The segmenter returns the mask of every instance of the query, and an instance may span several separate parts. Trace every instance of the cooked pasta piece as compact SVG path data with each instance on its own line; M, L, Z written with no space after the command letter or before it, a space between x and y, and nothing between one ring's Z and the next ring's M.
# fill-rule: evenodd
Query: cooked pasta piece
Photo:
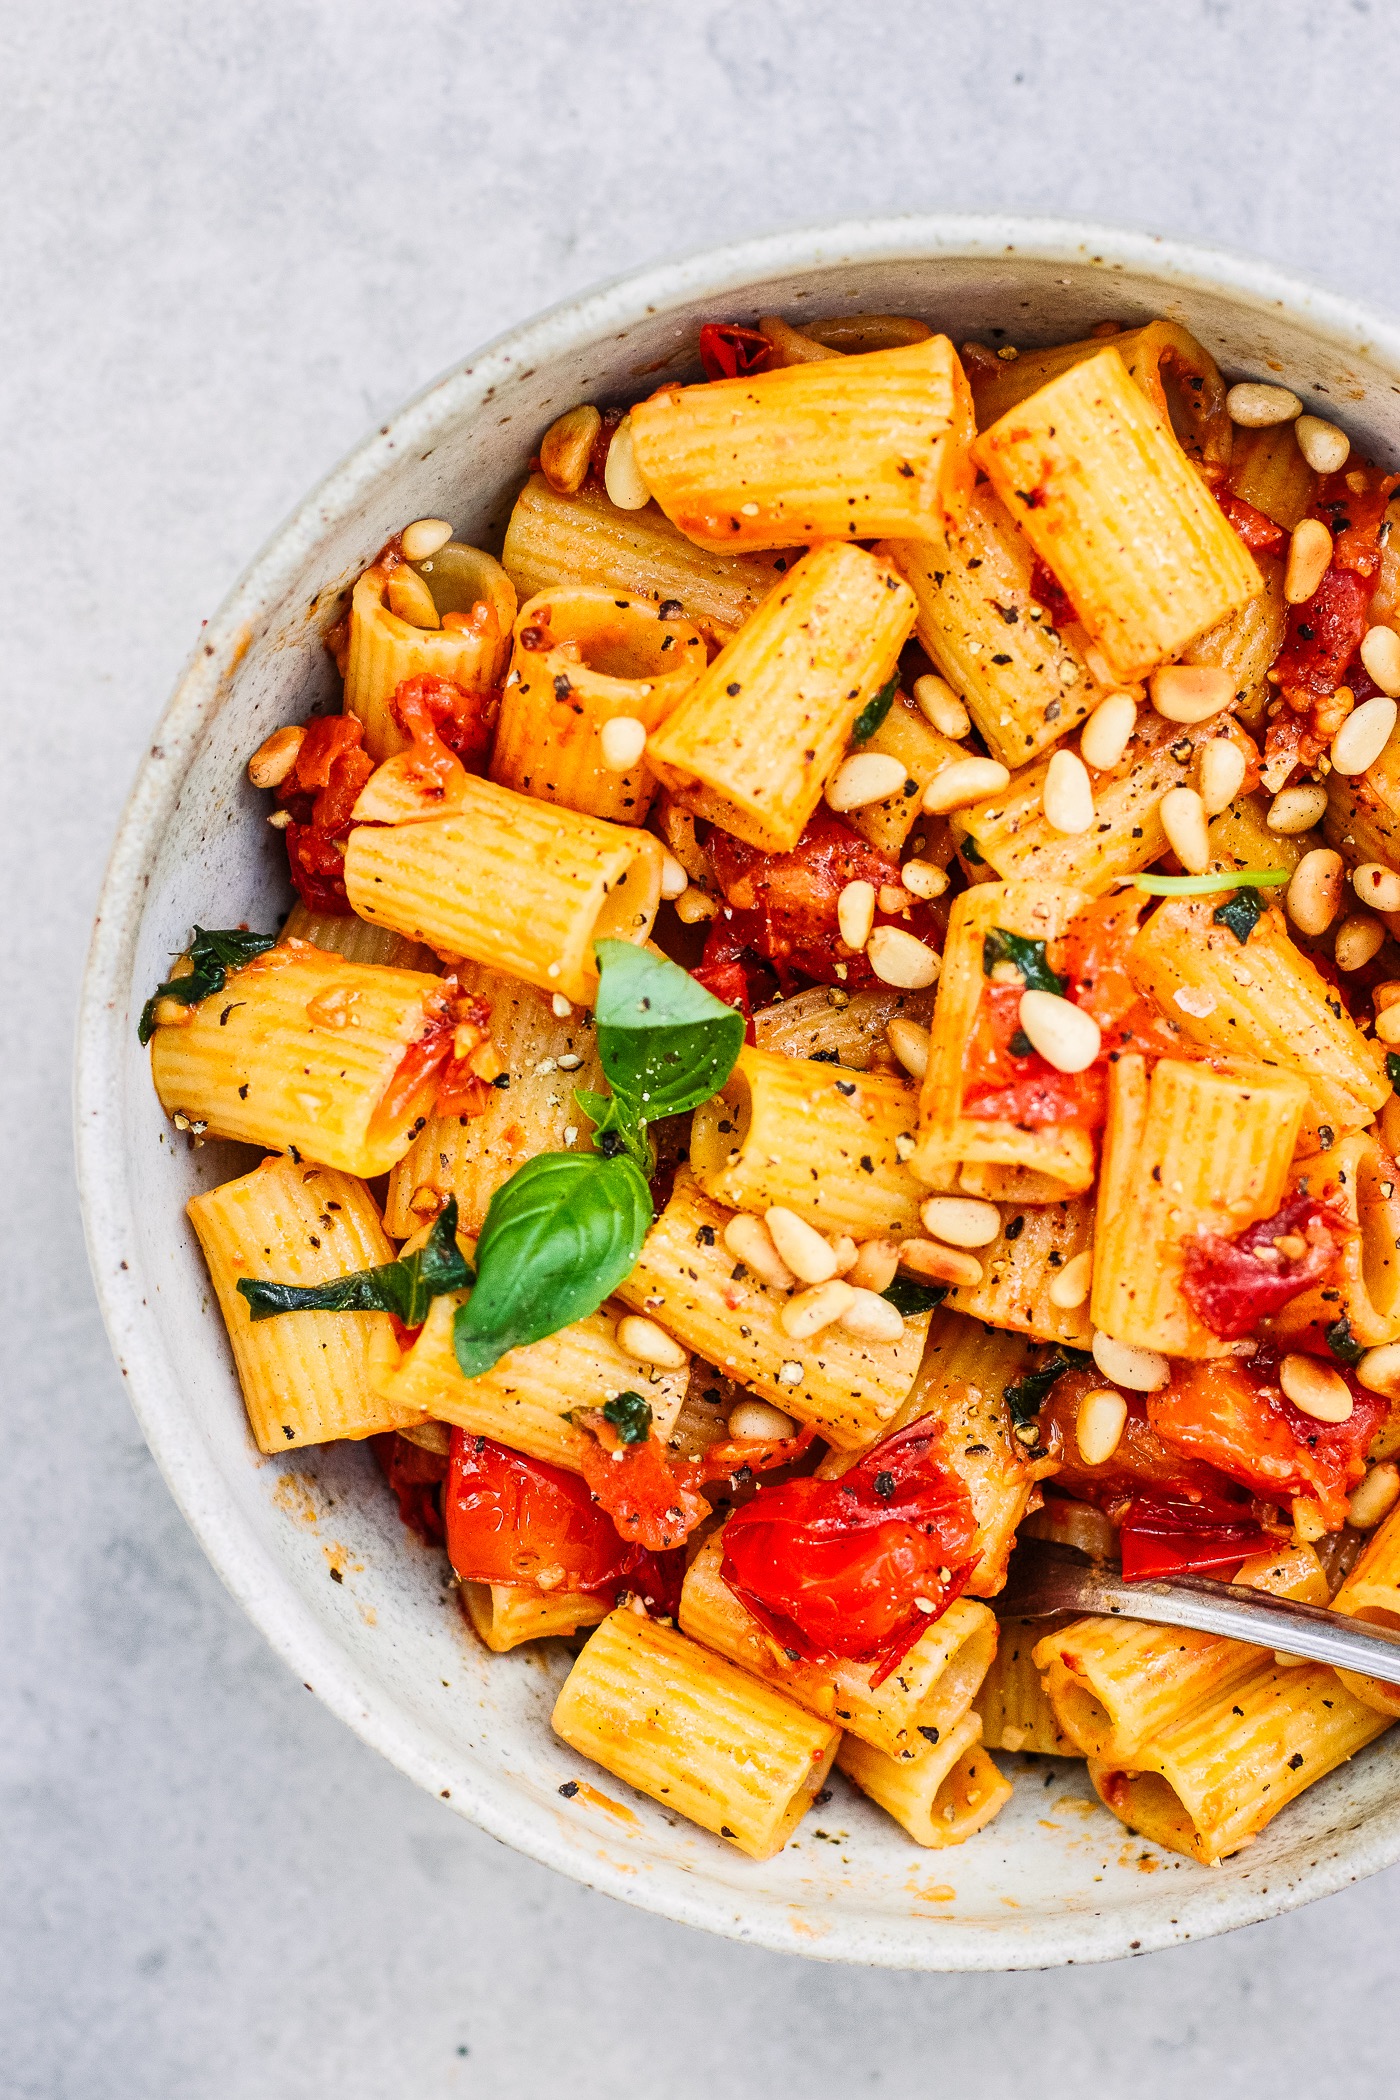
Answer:
M1127 1619L1091 1617L1039 1639L1033 1656L1043 1675L1045 1693L1061 1731L1080 1755L1130 1764L1145 1744L1176 1724L1181 1717L1253 1671L1267 1658L1262 1648L1195 1631L1152 1625Z
M1079 1752L1059 1723L1033 1659L1033 1647L1043 1635L1043 1622L1003 1618L999 1619L997 1650L973 1700L973 1709L982 1722L982 1744L985 1749L1017 1753L1073 1757Z
M1234 433L1226 404L1226 389L1217 366L1196 338L1178 323L1158 319L1140 328L1112 335L1112 344L1133 380L1177 435L1191 457L1211 466L1229 465L1242 439L1254 433ZM1015 359L1001 360L974 382L979 426L984 429L1066 370L1103 351L1103 334L1073 343L1020 351Z
M1283 564L1279 559L1259 556L1257 560L1264 587L1261 592L1202 634L1182 652L1182 661L1193 666L1213 666L1228 672L1234 686L1234 711L1253 732L1258 733L1267 701L1275 695L1266 675L1283 643L1288 609L1283 595Z
M471 587L472 600L481 610L449 628L441 626L440 613L456 607L435 608L432 626L414 624L391 610L387 601L395 565L377 562L362 574L352 594L345 682L345 712L356 715L364 726L364 748L377 763L408 747L409 740L391 713L390 701L403 680L421 674L437 674L472 690L496 686L504 673L516 603L514 588L499 564L483 552L454 545L439 552L434 565ZM436 598L431 571L425 578L429 597Z
M961 1193L1000 1203L1018 1206L1058 1204L1072 1199L1076 1193L1055 1177L1028 1168L981 1162L966 1162L958 1169L956 1186Z
M436 973L441 965L430 950L386 928L373 926L353 913L312 912L299 899L287 916L280 937L281 944L296 940L356 963Z
M1301 857L1318 843L1316 833L1288 834L1269 830L1267 819L1271 798L1258 792L1239 796L1209 821L1210 871L1279 870L1291 874ZM1203 744L1197 752L1197 775L1199 779L1199 751L1209 747Z
M1330 1208L1348 1220L1354 1230L1342 1241L1338 1268L1321 1282L1280 1308L1270 1324L1280 1342L1325 1330L1344 1316L1352 1342L1370 1348L1400 1339L1400 1178L1394 1161L1370 1130L1352 1132L1327 1151L1296 1160L1294 1170L1300 1187L1325 1196Z
M553 1730L570 1746L669 1809L729 1840L754 1860L772 1857L792 1834L828 1775L841 1732L679 1633L625 1607L615 1610L592 1635L559 1694L552 1716Z
M986 1826L1004 1807L1014 1791L986 1751L980 1748L981 1722L976 1712L968 1712L940 1745L912 1764L893 1759L852 1735L844 1737L837 1755L838 1767L920 1845L938 1849L960 1844Z
M1001 1205L1002 1222L997 1238L977 1252L984 1272L981 1283L953 1288L947 1301L951 1308L1001 1328L1079 1348L1088 1348L1091 1338L1087 1287L1078 1305L1057 1305L1050 1289L1072 1261L1092 1254L1094 1235L1094 1203L1089 1194L1045 1202L1007 1201Z
M1294 422L1286 421L1268 427L1237 430L1230 465L1230 491L1290 534L1312 509L1317 479L1300 451Z
M301 1285L318 1284L393 1260L395 1255L364 1182L328 1168L295 1162L284 1156L265 1159L253 1172L193 1197L186 1208L203 1251L231 1345L255 1442L267 1454L337 1439L360 1439L421 1420L421 1409L385 1401L375 1380L399 1355L393 1323L388 1313L300 1311L255 1322L237 1283L246 1278Z
M1372 765L1360 774L1348 775L1332 770L1326 780L1328 803L1322 829L1328 844L1341 853L1351 867L1373 860L1392 867L1400 866L1400 738L1389 743Z
M756 1012L753 1023L757 1049L802 1059L820 1058L857 1071L892 1069L895 1061L888 1047L888 1027L891 1020L908 1019L926 1029L933 1010L934 990L902 991L880 985L848 994L842 987L814 986Z
M554 1637L564 1637L602 1622L613 1606L603 1597L578 1592L541 1590L530 1585L487 1584L469 1581L462 1584L463 1604L474 1631L492 1653L506 1653L525 1642Z
M905 779L890 796L845 813L844 821L876 848L898 859L922 814L922 794L936 774L968 755L963 747L932 728L914 701L906 693L896 692L886 718L857 749L895 757L905 769Z
M1361 1556L1331 1600L1332 1610L1393 1632L1400 1631L1400 1510L1394 1511L1374 1533ZM1350 1670L1337 1671L1343 1685L1368 1708L1390 1720L1400 1716L1400 1687Z

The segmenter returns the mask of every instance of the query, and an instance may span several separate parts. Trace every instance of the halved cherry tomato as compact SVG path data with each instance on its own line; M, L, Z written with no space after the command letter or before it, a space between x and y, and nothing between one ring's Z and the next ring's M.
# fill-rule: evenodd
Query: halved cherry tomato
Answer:
M1128 1414L1118 1443L1109 1459L1094 1465L1084 1462L1075 1433L1082 1398L1105 1385L1103 1376L1092 1363L1066 1373L1051 1389L1039 1418L1041 1443L1060 1463L1054 1482L1058 1491L1117 1514L1129 1498L1144 1492L1190 1502L1231 1495L1231 1486L1223 1474L1165 1442L1148 1421L1143 1395L1123 1394Z
M448 1483L444 1496L447 1551L460 1579L590 1593L623 1583L633 1551L619 1536L608 1514L594 1502L586 1481L577 1475L454 1427Z
M1185 1243L1181 1291L1206 1326L1223 1339L1240 1339L1253 1333L1261 1320L1328 1276L1336 1264L1342 1242L1350 1229L1346 1219L1313 1196L1294 1196L1277 1212L1230 1239L1216 1234L1195 1235ZM1304 1240L1306 1252L1299 1258L1283 1258L1273 1244L1280 1238Z
M1250 1554L1267 1550L1272 1540L1254 1516L1250 1501L1232 1501L1216 1496L1196 1501L1152 1493L1136 1493L1122 1521L1119 1534L1123 1577L1128 1582L1156 1579L1236 1565Z

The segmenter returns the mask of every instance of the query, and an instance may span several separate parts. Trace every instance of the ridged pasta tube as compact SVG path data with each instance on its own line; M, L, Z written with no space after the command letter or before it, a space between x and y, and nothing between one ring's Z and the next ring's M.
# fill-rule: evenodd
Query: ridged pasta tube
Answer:
M516 608L515 590L499 564L477 549L454 549L475 563L484 615L474 626L421 628L397 616L385 601L391 571L377 563L362 574L352 594L345 682L345 712L356 715L364 726L363 747L377 763L407 748L409 740L389 711L393 694L403 679L422 674L437 674L472 690L496 685L503 675Z
M979 1284L954 1288L947 1301L952 1308L1000 1328L1079 1348L1088 1348L1091 1336L1087 1297L1076 1307L1057 1306L1050 1294L1051 1287L1069 1262L1092 1251L1094 1211L1093 1196L1087 1194L1046 1202L1003 1202L1000 1207L1002 1223L997 1238L979 1251L984 1277Z
M982 1744L985 1749L1017 1753L1073 1757L1079 1752L1059 1723L1033 1659L1032 1650L1043 1633L1043 1622L1003 1618L998 1621L997 1651L975 1697L972 1708L982 1720Z
M1400 1631L1400 1511L1395 1512L1375 1531L1361 1557L1332 1599L1332 1610L1393 1631ZM1389 1719L1400 1717L1400 1687L1348 1670L1338 1670L1338 1676L1347 1689L1368 1708Z
M464 1581L461 1591L464 1610L476 1634L492 1653L505 1653L528 1641L569 1636L584 1627L596 1626L613 1608L603 1597L576 1592L542 1590L530 1585L488 1584Z
M976 1712L968 1712L940 1746L923 1759L911 1764L888 1757L853 1735L843 1737L837 1765L865 1795L886 1811L917 1844L938 1850L963 1843L987 1825L1010 1800L1013 1789L980 1744L982 1722Z

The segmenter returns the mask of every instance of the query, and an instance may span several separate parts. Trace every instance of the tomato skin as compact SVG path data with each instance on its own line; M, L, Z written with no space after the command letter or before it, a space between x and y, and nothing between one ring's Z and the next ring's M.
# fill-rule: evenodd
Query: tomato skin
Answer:
M419 674L401 682L391 699L391 711L422 757L429 762L441 746L458 758L469 772L483 772L490 748L492 728L500 696L492 689L469 689L439 674Z
M1283 529L1263 513L1238 496L1226 493L1217 497L1228 521L1251 553L1271 555L1281 553L1287 536Z
M1127 1582L1171 1578L1178 1575L1233 1567L1252 1553L1268 1550L1272 1538L1252 1516L1252 1504L1215 1497L1194 1501L1166 1495L1143 1493L1135 1495L1124 1517L1119 1534L1123 1577Z
M1230 1494L1230 1483L1218 1470L1184 1454L1162 1438L1149 1421L1143 1395L1124 1393L1128 1414L1118 1445L1109 1459L1092 1467L1083 1461L1076 1438L1077 1413L1085 1395L1104 1386L1103 1374L1092 1364L1067 1372L1051 1390L1039 1416L1041 1443L1059 1460L1055 1488L1117 1515L1129 1498L1142 1493L1192 1502Z
M596 1501L622 1539L654 1554L677 1549L696 1526L711 1514L709 1503L681 1480L666 1462L663 1446L655 1434L635 1443L620 1444L614 1435L608 1442L588 1440L582 1453L583 1476Z
M570 1592L593 1592L621 1585L633 1555L604 1510L595 1505L585 1479L454 1427L444 1507L448 1556L460 1579L511 1585L533 1585ZM557 1570L559 1579L540 1583L541 1574L551 1576Z
M448 1475L448 1460L441 1454L427 1450L392 1431L368 1440L397 1500L401 1519L426 1545L441 1545L444 1541L444 1523L438 1490Z
M1340 1243L1350 1230L1346 1219L1312 1196L1293 1196L1277 1213L1230 1239L1216 1234L1196 1235L1186 1245L1181 1290L1204 1324L1223 1339L1241 1339L1253 1333L1261 1320L1327 1277L1336 1265ZM1266 1261L1262 1255L1274 1252L1274 1239L1292 1235L1307 1239L1307 1251L1299 1259Z
M351 827L353 806L375 766L361 747L362 727L356 716L343 714L314 717L306 725L296 763L277 791L276 800L292 819L285 832L291 878L306 908L314 912L347 915L350 911L343 878L343 842Z
M699 353L706 379L712 381L757 373L769 368L773 352L773 343L759 331L728 323L707 323L700 328Z

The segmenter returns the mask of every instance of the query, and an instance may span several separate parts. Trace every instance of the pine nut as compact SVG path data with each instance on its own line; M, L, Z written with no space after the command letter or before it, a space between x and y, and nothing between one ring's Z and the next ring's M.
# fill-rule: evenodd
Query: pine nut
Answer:
M906 891L901 884L880 884L878 895L878 903L880 911L888 915L895 915L908 909L914 901L912 893Z
M1154 1350L1122 1343L1099 1331L1095 1331L1091 1346L1094 1363L1114 1384L1132 1391L1157 1391L1169 1382L1170 1370L1166 1357Z
M639 718L617 715L602 725L599 735L600 756L605 769L615 773L624 773L637 764L644 752L647 736L646 726Z
M1337 1425L1349 1419L1353 1408L1353 1396L1341 1373L1302 1353L1284 1356L1278 1371L1279 1385L1287 1398L1309 1418Z
M1075 1434L1080 1455L1085 1465L1096 1466L1106 1463L1118 1448L1127 1419L1127 1404L1119 1391L1110 1388L1091 1391L1082 1398L1077 1411Z
M390 611L408 624L425 629L437 629L441 624L429 587L411 567L400 567L393 570L388 579L385 593Z
M571 1018L573 1011L572 1003L561 993L553 993L551 1000L551 1006L554 1016L559 1019L564 1020Z
M602 424L600 412L593 405L582 404L567 411L552 424L539 445L540 468L555 492L566 495L577 494L587 477L593 446Z
M424 517L403 528L400 539L402 553L406 561L417 562L428 560L452 538L452 527L446 520Z
M838 928L841 940L849 947L857 951L864 949L873 928L876 897L873 885L867 881L857 880L846 884L840 894L838 901Z
M780 1313L780 1322L786 1334L793 1339L809 1339L844 1317L856 1300L857 1290L841 1278L833 1278L799 1293L785 1303Z
M676 1370L684 1368L689 1364L689 1352L654 1321L639 1315L627 1315L617 1325L616 1340L620 1349L640 1363Z
M1247 770L1244 752L1235 744L1224 738L1213 738L1205 744L1200 754L1199 791L1207 817L1219 814L1229 807L1242 786Z
M1291 606L1305 603L1314 596L1331 562L1333 547L1332 537L1326 526L1317 519L1305 518L1294 528L1290 541L1284 581L1284 598Z
M900 1341L904 1331L904 1319L896 1307L886 1298L870 1290L856 1288L853 1301L837 1322L842 1329L864 1340L887 1343Z
M1160 799L1158 813L1169 844L1186 871L1193 874L1205 873L1209 865L1210 849L1204 806L1200 796L1192 789L1183 787L1171 790Z
M1281 835L1297 835L1314 827L1327 811L1327 790L1318 783L1305 783L1282 789L1273 799L1266 820L1267 828Z
M928 1281L945 1283L958 1287L974 1287L983 1281L983 1266L973 1255L930 1240L905 1240L899 1247L899 1266Z
M1374 1010L1378 1015L1400 1002L1400 981L1388 980L1376 984L1372 989L1372 999Z
M1341 905L1344 886L1344 865L1339 854L1327 848L1316 848L1300 858L1288 885L1285 898L1287 916L1302 934L1313 937L1322 935L1332 923Z
M1227 412L1234 423L1245 428L1265 428L1293 420L1302 413L1302 401L1291 390L1273 384L1256 382L1240 382L1230 387L1226 395Z
M1353 915L1345 920L1338 929L1334 945L1334 957L1338 968L1347 974L1366 966L1375 956L1384 942L1385 930L1378 920L1365 915Z
M305 736L305 727L288 725L271 732L249 761L247 769L249 781L256 789L272 789L281 785L295 767Z
M901 884L916 898L931 900L944 894L949 886L949 878L946 870L926 861L914 859L904 863L901 869Z
M1369 628L1360 645L1360 653L1362 664L1383 695L1394 698L1400 697L1400 634L1387 625L1379 624Z
M1375 1033L1377 1038L1388 1047L1400 1046L1400 1005L1393 1004L1377 1011L1375 1023Z
M761 1282L777 1289L786 1290L793 1288L797 1279L780 1254L769 1229L762 1219L750 1213L738 1212L728 1221L723 1233L724 1248L757 1276Z
M923 989L937 981L940 965L939 958L931 948L911 934L894 927L879 927L872 932L866 945L866 956L876 976L883 982L900 989Z
M1394 730L1400 708L1395 697L1375 696L1353 709L1333 739L1329 754L1334 771L1352 777L1367 770L1379 757L1386 747Z
M1069 836L1082 834L1091 828L1096 815L1092 787L1088 772L1081 758L1066 749L1057 749L1051 757L1042 792L1042 806L1047 823L1056 832Z
M1353 871L1352 885L1356 895L1361 903L1382 914L1400 910L1400 874L1380 862L1364 862Z
M1221 712L1234 697L1234 685L1229 673L1215 666L1168 665L1154 672L1148 681L1153 707L1164 719L1183 724L1196 724Z
M677 918L684 924L696 924L716 916L719 909L718 902L692 884L675 901L674 906Z
M637 464L629 415L625 417L612 436L604 469L605 491L610 501L618 508L630 511L644 508L650 500L650 492Z
M864 1242L859 1250L856 1262L848 1273L847 1280L859 1288L880 1294L894 1281L898 1266L898 1248L895 1242L881 1238Z
M913 697L930 724L942 734L954 741L960 741L970 733L971 723L966 709L943 678L928 673L914 681Z
M920 1216L925 1229L932 1238L961 1248L976 1248L989 1245L1001 1232L1001 1216L995 1204L981 1199L934 1195L921 1204Z
M1070 1259L1053 1277L1048 1288L1048 1296L1051 1303L1060 1309L1076 1309L1087 1301L1091 1292L1093 1255L1091 1249L1086 1249Z
M728 1435L733 1438L774 1442L791 1438L795 1433L796 1425L789 1416L764 1401L750 1398L740 1401L731 1409L727 1423Z
M1006 767L993 760L977 757L970 757L950 764L934 777L925 790L922 803L923 810L930 814L944 814L976 803L1005 789L1010 783L1010 773Z
M845 758L827 783L825 799L832 811L841 812L856 810L887 799L901 789L907 776L903 762L890 754L879 752L860 752Z
M835 1275L837 1266L835 1253L831 1245L815 1228L793 1211L783 1206L772 1206L765 1213L764 1220L780 1258L801 1282L812 1285L823 1283Z
M1109 770L1120 764L1136 725L1138 704L1129 693L1117 692L1108 695L1093 711L1081 732L1080 751L1085 762L1096 770Z
M930 1050L930 1031L907 1018L896 1016L887 1023L886 1033L890 1046L899 1062L915 1080L922 1081L926 1071Z
M836 1259L836 1273L843 1276L853 1269L858 1258L859 1251L856 1243L850 1235L841 1235L835 1240L833 1248Z
M1392 1461L1384 1461L1372 1467L1348 1499L1348 1522L1358 1530L1372 1530L1382 1522L1400 1498L1400 1471Z
M1310 414L1304 413L1297 419L1295 433L1299 447L1307 464L1314 472L1324 475L1340 471L1350 454L1350 439L1338 427Z
M1081 1072L1093 1064L1101 1050L1101 1031L1093 1016L1059 995L1041 990L1027 990L1021 997L1018 1013L1020 1025L1036 1051L1057 1070L1069 1074Z
M684 894L689 885L689 877L685 869L677 859L668 852L663 851L663 859L661 883L661 895L663 899L673 902Z
M1386 1395L1400 1394L1400 1343L1390 1343L1370 1349L1359 1360L1355 1367L1355 1375L1359 1383L1368 1390Z

